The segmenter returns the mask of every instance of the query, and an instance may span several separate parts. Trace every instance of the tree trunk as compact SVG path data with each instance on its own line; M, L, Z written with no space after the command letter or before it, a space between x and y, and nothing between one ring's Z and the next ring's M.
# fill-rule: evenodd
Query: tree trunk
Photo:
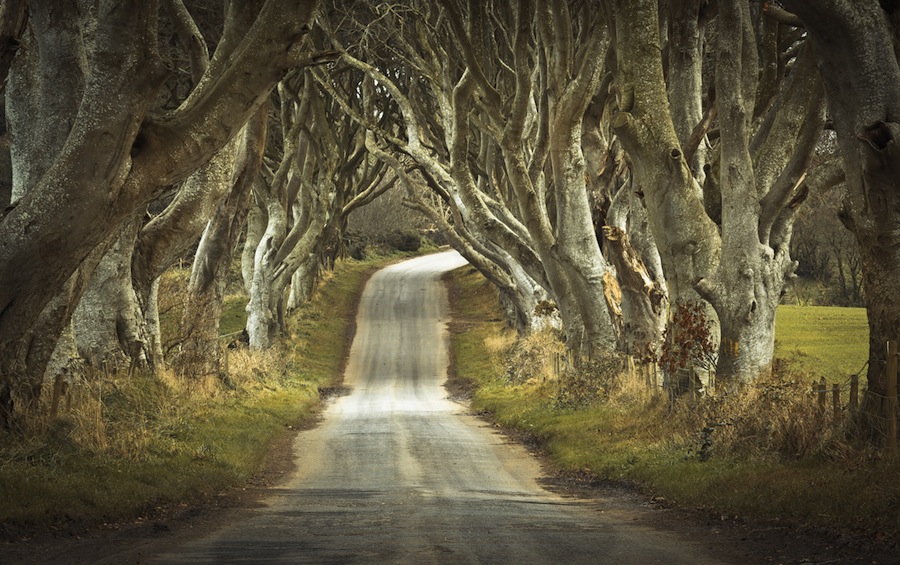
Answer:
M184 342L175 365L179 374L195 377L209 374L221 376L224 372L219 335L219 325L223 308L227 278L240 233L246 221L249 208L251 189L258 176L266 141L267 108L263 108L247 125L238 152L235 174L234 186L219 206L204 232L196 253L186 299L182 329Z
M687 164L672 120L659 48L657 1L652 0L626 1L616 1L615 13L617 66L616 79L618 90L617 108L610 123L632 161L637 185L643 191L652 233L657 243L672 304L689 304L700 301L693 284L708 274L719 260L718 228L706 214L699 187Z
M131 266L137 227L130 223L115 239L96 268L82 296L74 315L75 336L80 356L95 368L114 368L136 364L149 367L151 361L150 340L145 319L131 281Z
M90 53L76 53L73 59L88 66L83 96L65 144L49 169L0 222L0 421L0 427L12 418L14 398L30 345L22 340L40 313L94 248L120 229L123 222L170 185L180 182L226 143L266 99L267 94L287 70L302 62L305 49L299 39L306 32L317 3L313 0L267 0L256 15L256 23L243 39L243 47L195 90L191 98L177 110L151 119L147 117L165 73L157 51L157 15L154 2L102 0L92 15Z
M267 223L265 214L260 206L251 195L250 208L248 212L244 242L241 257L241 267L242 279L245 291L249 294L252 284L254 269L254 259L255 253L265 231Z
M319 272L319 257L315 254L310 254L301 264L291 277L289 293L286 305L286 312L292 312L304 304L313 296L318 278Z
M286 213L277 195L266 203L267 227L256 249L253 264L253 275L247 308L248 316L246 328L249 336L250 347L254 349L268 349L272 344L278 330L278 310L281 300L278 291L274 288L276 263L274 259L287 232Z
M608 287L614 283L609 267L602 255L593 226L586 182L585 162L581 147L581 131L582 117L586 108L586 100L567 100L565 96L560 104L566 102L573 107L556 108L558 114L552 118L552 131L550 135L550 154L554 177L556 198L557 222L556 252L568 276L575 303L584 325L585 334L580 348L598 352L615 350L617 341L612 322L611 310L619 305L612 305L614 291Z
M692 145L691 139L694 134L694 130L701 122L704 114L702 101L703 85L704 26L701 20L701 3L690 0L669 0L667 15L669 41L668 46L668 59L667 90L675 132L681 146L685 148ZM697 140L697 148L690 157L688 164L700 184L703 183L703 167L706 162L707 143L705 137Z
M795 11L806 26L823 77L830 114L833 118L844 166L846 194L841 220L856 236L860 249L869 331L868 395L865 405L875 422L882 417L882 399L885 394L886 341L897 340L900 326L900 302L897 291L900 269L900 233L896 228L900 214L900 152L897 147L900 134L900 68L894 48L896 34L880 3L874 0L822 0L813 5L795 0L784 1L785 6Z
M75 59L82 48L79 16L74 2L66 2L54 8L47 3L36 2L30 9L31 24L18 50L20 54L11 69L4 108L10 131L5 136L4 160L8 160L8 168L3 168L10 176L3 181L9 192L1 200L14 207L31 191L57 158L72 127L84 86L83 70ZM22 386L20 400L25 411L36 409L47 368L51 363L60 336L69 323L80 287L78 275L72 275L33 321L33 326L22 332L21 351L28 352L17 362ZM3 25L13 24L7 17L19 18L12 13L25 9L14 2L0 8ZM4 407L0 406L0 428L5 420ZM3 71L9 70L10 61L6 58ZM24 19L13 26L25 26ZM53 86L56 79L65 86ZM8 144L13 136L16 143Z

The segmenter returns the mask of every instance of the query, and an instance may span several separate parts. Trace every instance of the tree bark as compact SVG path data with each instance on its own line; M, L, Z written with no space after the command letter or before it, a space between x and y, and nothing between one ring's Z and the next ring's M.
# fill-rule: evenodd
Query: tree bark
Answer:
M86 59L90 70L72 127L61 152L33 187L0 222L0 357L0 426L13 417L15 389L20 380L29 345L20 340L47 303L57 294L84 258L137 210L161 193L165 187L181 181L226 143L264 101L270 89L290 67L303 62L303 49L297 41L306 31L317 3L313 0L269 0L264 4L242 46L213 79L178 110L160 119L146 120L164 73L156 48L156 2L116 2L100 1L90 51Z
M130 362L147 367L151 364L151 343L143 313L131 282L131 265L137 228L132 222L117 235L91 276L90 282L82 295L74 314L75 337L80 356L93 367L113 369L127 367Z
M718 230L707 214L700 196L701 192L685 160L670 112L659 45L657 1L642 0L634 2L615 2L615 28L617 101L611 124L627 153L631 156L636 180L643 192L653 235L657 243L672 304L697 302L699 297L694 289L695 282L706 276L719 261Z
M625 185L615 197L608 213L609 225L602 228L607 247L607 253L616 269L617 277L622 293L621 306L621 349L629 355L650 358L659 353L668 310L668 301L661 268L658 264L658 254L654 246L642 250L641 234L647 231L646 218L642 206L632 194L631 188ZM649 254L648 260L655 269L648 268L643 258ZM631 235L636 236L637 246L633 242Z
M845 176L845 199L841 219L854 234L860 249L869 331L868 395L864 406L873 415L880 418L885 391L886 341L897 340L900 326L900 305L896 285L900 271L900 234L896 228L900 215L900 200L898 138L900 133L900 67L894 47L896 32L879 2L868 0L853 1L825 0L812 5L792 0L783 4L800 18L808 31L823 78L829 109L838 137Z
M248 214L251 189L258 177L266 142L267 108L263 107L246 128L238 151L239 155L233 188L218 208L203 234L194 261L185 304L185 313L181 326L184 340L175 365L180 375L195 377L211 374L222 377L224 371L219 334L219 324L224 304L226 281L239 236Z

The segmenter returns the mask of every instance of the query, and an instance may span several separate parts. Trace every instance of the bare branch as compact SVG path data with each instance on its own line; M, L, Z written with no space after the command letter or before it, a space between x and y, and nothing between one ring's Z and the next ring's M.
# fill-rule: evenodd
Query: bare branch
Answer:
M769 1L765 1L763 4L763 12L772 19L780 23L797 27L803 27L802 21L794 14L776 5Z

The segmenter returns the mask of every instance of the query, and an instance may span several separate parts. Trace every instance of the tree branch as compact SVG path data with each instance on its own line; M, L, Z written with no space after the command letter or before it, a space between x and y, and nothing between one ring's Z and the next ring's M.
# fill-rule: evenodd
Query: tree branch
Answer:
M4 92L7 78L12 61L19 46L19 40L25 28L27 19L26 0L4 0L0 5L0 95Z

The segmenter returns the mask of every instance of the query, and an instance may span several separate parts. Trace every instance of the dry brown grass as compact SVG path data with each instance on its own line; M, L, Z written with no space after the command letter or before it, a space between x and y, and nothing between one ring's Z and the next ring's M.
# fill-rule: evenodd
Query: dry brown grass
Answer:
M546 330L532 333L517 339L515 335L511 333L504 334L501 339L490 337L485 341L485 346L490 350L495 350L504 355L507 379L512 383L526 383L543 382L556 379L558 375L558 370L562 358L565 354L565 346L559 338L558 333L551 330ZM500 342L493 345L493 341Z

